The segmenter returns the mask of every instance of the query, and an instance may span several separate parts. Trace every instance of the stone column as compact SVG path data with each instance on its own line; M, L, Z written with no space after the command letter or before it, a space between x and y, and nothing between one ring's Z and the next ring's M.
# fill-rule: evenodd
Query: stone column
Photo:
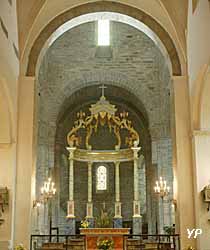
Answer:
M68 147L67 149L69 152L69 199L67 209L67 217L69 224L68 223L67 233L70 234L75 234L75 229L76 231L75 224L74 206L74 152L76 148L72 147Z
M202 228L202 233L197 239L197 249L208 249L210 245L210 237L209 239L210 231L209 223L210 217L210 212L207 210L208 204L204 203L201 191L205 188L204 187L210 184L210 173L209 168L210 156L209 152L210 144L210 130L202 130L200 129L193 132L194 166L194 176L196 176L195 185L195 190L196 194L194 198L196 207L195 213L196 219L196 224L195 228Z
M16 188L12 193L14 200L13 206L12 219L12 240L15 246L21 242L28 250L30 245L30 238L31 218L31 212L33 201L35 198L35 181L36 171L34 162L35 162L34 156L36 155L36 145L34 141L34 108L35 82L33 77L20 77L18 86L19 90L18 89L19 96L18 109L17 150L17 159L16 178L15 180L16 184Z
M140 147L134 147L132 148L134 155L134 193L133 210L133 234L141 234L142 225L140 212L140 208L139 183L138 165L139 161L138 153L140 149Z
M196 240L191 238L189 240L187 233L187 228L196 228L195 221L195 209L193 195L194 195L193 184L193 178L192 155L192 148L190 130L190 114L189 97L188 80L186 76L174 76L173 79L174 99L174 109L175 127L173 133L174 151L174 160L173 164L174 168L174 197L177 201L176 218L179 220L176 220L176 230L181 236L181 249L187 248L187 246L196 246Z
M120 162L115 162L115 209L114 226L116 228L122 228L122 221L121 210L120 193L120 174L119 172Z
M89 227L93 228L94 226L93 210L92 193L92 162L88 162L88 201L87 206L86 217L90 224Z

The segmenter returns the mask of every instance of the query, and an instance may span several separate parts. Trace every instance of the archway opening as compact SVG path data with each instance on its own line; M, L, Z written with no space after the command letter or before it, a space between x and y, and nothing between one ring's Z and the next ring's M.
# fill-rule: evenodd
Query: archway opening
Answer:
M73 125L73 118L78 110L82 108L87 109L88 105L96 101L99 96L97 85L104 84L108 87L106 91L108 99L121 108L129 109L137 126L140 130L142 151L145 159L142 169L142 190L146 190L143 203L145 212L144 219L148 233L162 233L164 225L173 226L173 212L169 201L163 205L154 197L153 186L157 178L162 175L166 178L171 187L173 183L172 156L172 140L170 130L170 96L171 92L170 75L167 62L153 41L142 32L124 23L112 21L112 45L109 49L108 54L100 50L96 44L96 22L90 22L77 26L63 33L48 49L41 63L38 78L38 118L39 122L37 180L37 194L41 184L50 171L54 171L62 194L67 194L66 188L68 184L68 177L62 185L60 176L67 176L66 172L58 173L62 167L66 170L66 143L65 138L68 126ZM55 205L55 211L61 211L54 218L55 225L63 225L63 232L68 224L64 224L66 197L61 195ZM84 207L78 210L78 217L80 221L84 216ZM39 228L43 233L46 229L42 223ZM124 215L127 221L130 217L129 213ZM169 200L173 197L172 187ZM163 219L162 211L166 214ZM127 211L132 211L129 207Z

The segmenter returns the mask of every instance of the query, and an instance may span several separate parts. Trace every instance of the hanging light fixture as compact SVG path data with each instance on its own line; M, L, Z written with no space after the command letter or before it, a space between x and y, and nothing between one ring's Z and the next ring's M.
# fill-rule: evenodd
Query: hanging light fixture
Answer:
M167 186L167 183L165 179L164 181L162 177L160 177L160 179L156 181L156 186L154 188L155 193L159 195L160 195L160 196L162 199L169 194L170 190L170 188L171 187Z

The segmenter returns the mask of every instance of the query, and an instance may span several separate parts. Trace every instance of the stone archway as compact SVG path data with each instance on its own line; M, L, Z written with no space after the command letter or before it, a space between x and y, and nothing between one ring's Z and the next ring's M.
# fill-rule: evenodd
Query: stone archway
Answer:
M59 15L50 22L42 31L34 43L31 49L29 56L28 65L26 73L27 76L35 76L37 62L41 51L45 43L53 32L54 32L62 25L66 22L75 17L86 14L90 13L106 11L111 12L121 13L134 18L140 21L150 28L159 38L162 42L166 49L169 55L172 66L172 73L174 76L178 76L182 75L182 68L175 45L173 41L165 29L157 22L152 17L140 10L130 6L119 3L111 2L100 1L92 3L88 3L71 9Z
M156 110L162 102L159 102L159 93L165 93L161 99L169 104L169 83L170 76L165 59L153 42L143 33L129 25L120 23L113 23L113 28L118 26L117 31L121 27L124 31L121 33L122 39L129 39L129 43L141 37L144 40L139 40L136 43L140 50L145 49L149 46L152 60L155 60L153 69L148 71L148 78L145 79L142 71L145 67L139 67L138 74L131 66L125 73L125 69L120 68L120 65L115 65L116 61L111 63L113 68L97 67L91 66L83 52L78 55L78 60L85 60L83 67L85 68L80 68L78 72L73 73L71 69L75 70L79 65L73 65L65 60L64 56L71 60L75 61L76 55L67 56L70 50L77 52L77 46L73 50L70 44L78 44L77 39L80 39L76 34L85 33L85 37L80 40L85 42L80 46L80 50L86 48L85 45L90 46L90 44L86 42L89 36L91 40L91 45L94 44L94 34L90 33L89 29L94 30L93 26L94 22L81 25L74 28L63 34L49 49L43 62L44 66L48 60L47 58L53 50L53 56L50 60L50 64L55 66L55 70L46 68L51 76L56 72L57 65L60 65L58 69L59 73L53 78L49 79L44 77L43 65L40 68L41 72L39 80L40 102L41 98L45 103L42 103L42 115L46 110L48 112L41 116L46 120L39 123L41 127L41 133L46 136L49 134L53 136L50 141L46 146L42 145L44 152L49 154L50 167L54 165L54 146L55 142L53 139L56 132L56 128L60 110L64 109L66 104L65 100L69 98L73 99L77 92L84 88L88 88L95 85L96 89L100 83L105 83L108 87L113 86L117 89L124 89L111 94L116 96L120 93L122 95L120 102L125 102L127 96L125 92L130 92L132 99L140 107L143 114L149 114L150 118L147 119L150 123L154 141L154 151L157 153L158 148L162 149L161 154L163 153L165 147L169 146L168 155L171 153L170 147L171 143L167 136L170 136L168 121L167 110L161 112L165 114L166 122L162 120L163 116L159 117L161 110ZM154 173L157 166L162 166L161 162L156 159L152 160L158 163L152 166L150 174ZM160 61L161 68L159 72L162 72L160 77L162 80L159 79L159 74L151 73L158 66ZM60 63L56 60L53 64L54 55L57 60L56 51L62 55ZM155 89L159 89L154 102L150 103L154 92L155 96ZM155 183L155 177L150 182L150 193L153 194L153 188L152 183ZM167 163L167 167L169 166L172 172L172 167L170 159ZM77 42L70 43L69 38L76 39ZM138 53L139 59L145 53L142 51ZM133 35L133 40L125 35L128 34ZM165 124L158 129L156 124ZM74 105L78 105L78 100L76 97ZM162 133L162 141L159 137L159 133ZM60 49L65 47L65 49L61 53ZM94 57L91 61L99 60ZM145 99L148 94L151 98ZM41 166L42 159L38 160ZM48 138L43 139L43 141L48 141ZM153 58L159 58L158 62ZM161 78L165 73L165 79ZM43 164L43 168L46 167L47 164ZM113 52L117 49L113 47ZM121 52L119 58L123 56ZM168 105L163 105L167 109ZM157 114L157 119L153 115ZM86 31L82 33L81 29ZM147 67L147 61L144 66ZM88 91L85 94L90 95ZM88 51L88 47L84 52ZM126 62L127 65L131 62ZM96 95L92 94L93 98ZM92 69L88 70L90 66ZM65 61L65 67L63 64ZM154 200L152 196L151 200Z
M68 192L64 191L65 187L63 180L68 174L68 163L67 156L65 148L66 138L66 132L73 124L73 118L79 110L88 111L84 109L87 108L92 104L96 102L100 96L99 85L92 85L81 88L76 91L69 96L68 100L64 101L57 119L55 146L55 163L56 183L60 184L59 188L61 188L64 195L60 195L60 204L63 205L60 209L61 227L61 231L64 230L65 223L65 217L63 217L63 210L66 206L65 193L68 197ZM151 140L148 127L149 125L147 114L145 113L145 109L141 102L138 98L124 88L109 84L106 90L106 98L119 109L129 111L129 116L134 121L135 116L135 126L139 131L141 138L141 155L145 157L145 167L147 183L144 187L146 189L141 194L142 199L146 199L142 206L142 213L144 216L144 225L147 224L147 218L151 218L151 196L150 190L152 189L151 170ZM131 211L130 203L125 199L126 193L124 189L121 195L123 196L122 201L123 205L129 208L127 213L124 208L124 210L127 217ZM80 167L81 163L76 166L77 172L78 174L79 169L84 169L84 164ZM80 172L84 179L84 170ZM123 97L117 96L120 91ZM80 214L83 214L84 210L85 209L81 209ZM127 162L124 166L128 166ZM143 195L147 193L147 197ZM78 207L78 203L74 206ZM140 178L143 178L142 173ZM142 182L141 185L145 185ZM130 165L128 167L130 170ZM83 208L85 203L83 204ZM78 201L78 194L77 199Z
M69 19L68 13L69 13L70 17L78 16L84 13L94 11L90 6L97 6L95 11L101 11L101 10L105 11L110 8L106 7L111 3L112 9L111 7L112 12L117 7L116 12L120 12L124 14L132 16L140 20L145 23L158 34L163 39L161 39L167 50L170 56L170 59L172 63L172 72L174 76L182 76L181 68L181 64L178 57L178 54L173 43L171 39L167 33L159 24L144 13L134 8L126 6L123 13L123 8L121 4L119 4L121 7L112 3L104 2L97 2L96 4L94 3L80 6L73 9L74 13L70 11L60 15L61 20L56 20L59 22L56 23L55 19L42 31L34 44L29 57L29 62L27 71L26 76L35 76L36 67L38 58L41 50L45 42L48 38L51 33L64 22ZM186 85L187 80L183 78L177 78L177 83L181 82ZM183 223L183 228L180 230L183 234L186 227L186 223ZM181 162L183 156L177 156L180 157L180 167L184 165ZM126 10L130 8L134 11L134 13L130 13ZM191 225L193 225L191 213L189 217ZM189 168L190 164L188 161L187 165L188 169L187 170L190 174ZM84 10L84 6L90 7ZM83 9L80 13L79 9L80 7ZM181 182L180 189L184 183ZM182 96L181 98L185 99L186 96ZM179 89L175 90L178 94ZM187 132L187 127L184 131ZM63 92L64 96L65 96L64 90ZM191 176L188 174L185 176ZM113 6L118 6L114 8ZM182 111L180 107L180 112ZM180 125L178 124L176 128ZM190 182L188 186L190 187ZM177 102L179 101L177 98ZM181 198L185 198L184 196ZM151 26L154 25L154 27ZM190 188L189 189L191 192ZM185 91L186 94L186 90ZM182 131L182 127L181 128Z
M208 94L210 90L210 74L208 69L203 80L204 82L203 90L201 94L200 111L200 129L205 130L209 130L210 128L210 100Z
M199 227L202 225L203 232L201 237L197 239L198 249L203 249L208 248L209 244L209 238L208 236L210 232L209 227L208 220L208 216L209 216L202 198L202 191L205 186L209 185L210 178L209 171L209 163L210 159L209 155L210 139L210 101L209 97L210 85L210 76L209 65L205 65L199 73L196 82L197 86L195 85L197 91L194 99L196 104L192 103L194 109L192 109L192 116L194 117L193 124L193 166L193 173L195 177L194 180L195 208L196 206L195 214L196 222L196 226Z

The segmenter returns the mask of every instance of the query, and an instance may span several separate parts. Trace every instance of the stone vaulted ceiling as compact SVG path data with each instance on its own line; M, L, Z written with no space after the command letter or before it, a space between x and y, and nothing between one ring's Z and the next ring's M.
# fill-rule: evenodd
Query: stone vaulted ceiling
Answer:
M48 14L52 13L51 20L56 16L55 14L56 12L52 9L57 10L58 8L57 15L67 10L69 6L68 6L70 1L72 6L74 6L87 2L95 2L93 1L84 1L76 0L72 1L60 0L17 0L18 18L19 42L20 52L22 53L24 49L30 31L35 22L39 18L39 14L43 11ZM162 16L169 18L169 22L172 22L176 30L178 36L180 40L181 45L184 51L186 51L185 31L187 26L187 20L188 0L178 0L174 1L162 0L151 0L154 1L154 10L155 8L155 4L159 4L162 9ZM141 4L148 4L148 0L141 0L135 1L131 0L129 1L110 1L113 2L124 2L128 4L130 3L135 7L137 6L137 2L141 2ZM43 23L43 29L46 24L47 23Z

